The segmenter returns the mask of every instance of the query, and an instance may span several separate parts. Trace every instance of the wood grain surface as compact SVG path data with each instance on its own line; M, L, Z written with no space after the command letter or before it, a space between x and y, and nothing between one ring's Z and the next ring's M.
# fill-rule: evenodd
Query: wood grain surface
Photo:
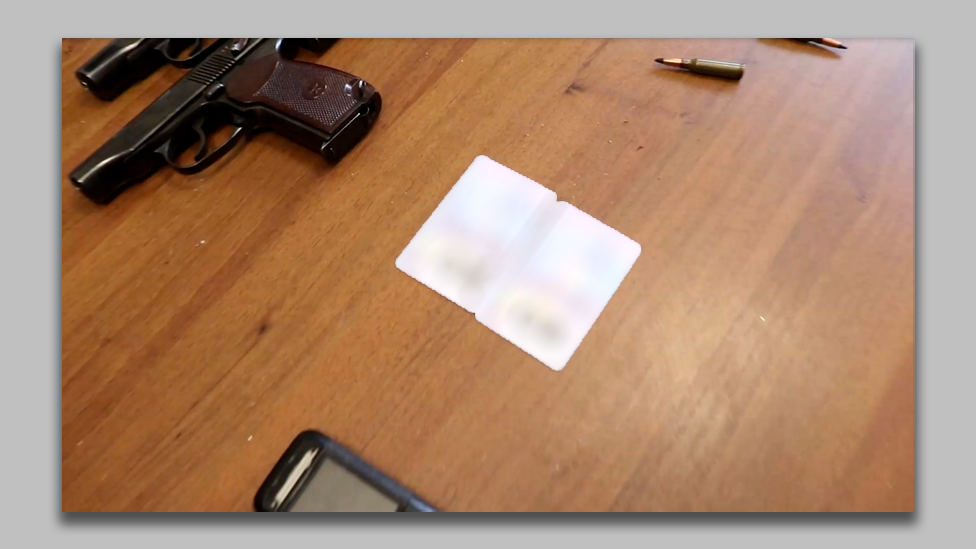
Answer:
M185 177L166 168L106 206L93 205L73 189L66 174L184 74L168 66L108 104L91 97L74 79L74 71L108 41L63 40L62 74L62 510L248 511L259 484L296 433L313 427L329 434L442 509L450 511L913 511L915 506L914 173L914 42L844 39L849 51L779 40L342 40L317 61L361 76L381 90L385 107L373 132L336 166L274 134L261 134L200 175ZM395 259L473 159L482 153L514 169L643 245L642 255L565 369L555 373L480 324L472 316L396 269ZM658 57L703 57L747 63L746 76L739 83L699 76L653 64Z

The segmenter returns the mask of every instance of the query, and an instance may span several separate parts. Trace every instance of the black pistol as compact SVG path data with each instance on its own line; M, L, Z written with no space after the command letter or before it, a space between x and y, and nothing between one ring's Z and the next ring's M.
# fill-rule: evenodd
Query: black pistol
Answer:
M248 39L224 39L217 49L142 112L72 172L69 177L76 188L95 203L108 203L127 187L143 180L167 163L182 174L198 173L225 155L245 136L261 130L270 130L319 153L329 162L338 161L365 136L381 111L381 96L374 87L356 76L321 65L291 60L299 47L318 49L322 39ZM208 136L225 126L233 128L229 138L213 150L209 150ZM191 162L183 164L178 161L195 143L197 147Z
M192 68L213 51L220 46L219 40L205 46L200 38L123 38L113 40L76 71L76 76L80 83L101 100L111 101L134 84L150 75L164 65L168 63L180 68ZM185 57L181 54L189 49L189 53Z

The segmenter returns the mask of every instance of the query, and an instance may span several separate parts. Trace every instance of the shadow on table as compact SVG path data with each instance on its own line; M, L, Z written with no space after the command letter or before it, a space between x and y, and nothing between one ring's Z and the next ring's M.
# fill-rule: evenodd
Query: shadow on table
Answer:
M722 93L731 93L737 89L738 81L717 77L692 73L688 71L680 69L668 67L661 65L657 65L651 68L652 76L672 81L678 84L703 89L713 90Z

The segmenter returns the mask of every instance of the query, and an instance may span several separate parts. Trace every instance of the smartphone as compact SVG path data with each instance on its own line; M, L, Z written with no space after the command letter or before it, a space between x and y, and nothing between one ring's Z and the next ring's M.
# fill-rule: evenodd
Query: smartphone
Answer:
M260 512L437 512L435 508L337 442L317 431L305 431L298 435L274 467L256 494L254 502L255 509Z

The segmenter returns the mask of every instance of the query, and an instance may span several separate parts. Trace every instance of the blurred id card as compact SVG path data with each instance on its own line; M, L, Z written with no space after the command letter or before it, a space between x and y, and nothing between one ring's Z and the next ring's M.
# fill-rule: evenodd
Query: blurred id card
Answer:
M633 265L642 250L637 243L567 203L556 201L556 193L484 156L476 158L395 262L399 269L473 314L477 320L555 371L563 369Z

